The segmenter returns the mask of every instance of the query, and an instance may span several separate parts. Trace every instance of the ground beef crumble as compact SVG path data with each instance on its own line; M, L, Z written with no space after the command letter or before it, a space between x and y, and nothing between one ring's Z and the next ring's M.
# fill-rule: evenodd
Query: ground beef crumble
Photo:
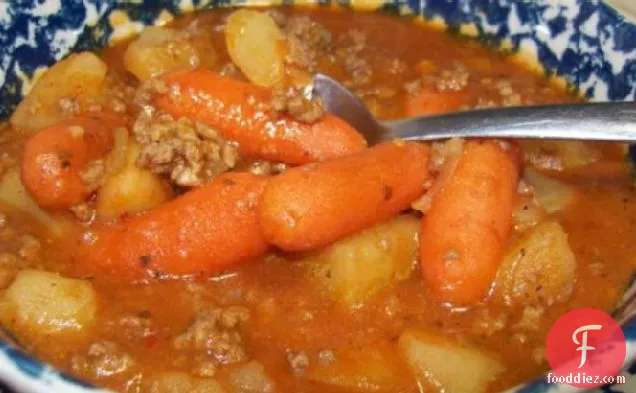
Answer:
M277 18L279 24L283 25L285 34L289 48L289 52L286 59L287 64L293 64L311 73L315 72L318 66L317 62L319 57L324 54L330 49L332 42L332 38L331 34L325 27L306 16L300 16L287 19Z
M319 363L324 365L333 363L335 360L335 355L333 351L329 349L324 349L319 351L317 357L318 357L318 361Z
M58 101L57 106L57 112L63 116L69 117L76 115L80 112L80 106L79 102L76 98L72 97L63 97Z
M223 65L218 69L218 73L223 76L239 78L241 75L241 73L237 66L232 63L233 62L228 62Z
M98 341L89 346L86 356L74 356L71 361L71 367L74 372L83 376L88 376L93 379L107 377L129 372L135 365L134 359L128 354L116 343L109 341Z
M324 115L325 111L321 99L313 99L306 97L302 89L298 89L293 87L282 87L273 90L271 104L273 110L279 113L286 113L297 120L306 123L314 123Z
M126 314L120 318L117 324L119 329L115 326L113 330L122 332L125 339L130 342L134 343L152 336L157 333L157 329L149 315L145 315L144 313L138 314Z
M297 71L292 84L310 84L310 74L317 72L318 66L318 59L328 53L332 43L331 33L325 27L306 16L286 18L281 12L271 12L270 15L283 30L289 49L285 58L285 63L289 70ZM272 92L271 108L278 113L287 113L296 120L306 123L313 123L322 117L325 113L321 100L313 99L305 93L305 89L290 84L275 87Z
M470 73L464 64L457 62L456 61L451 69L442 70L435 84L436 89L441 92L446 91L459 91L464 89L468 84Z
M272 175L279 174L285 171L288 167L288 165L284 163L274 163L267 161L258 160L252 163L249 168L250 172L256 175Z
M141 150L136 162L139 167L148 169L154 173L168 175L176 185L185 187L198 186L207 182L219 174L235 167L238 160L238 144L224 139L213 129L202 124L185 118L175 119L170 115L154 111L150 107L140 111L133 127L133 134L137 143L139 143Z
M352 29L341 35L338 39L337 47L335 54L338 60L344 64L345 70L350 78L346 80L342 83L351 87L357 87L370 84L373 74L373 70L370 63L363 54L367 46L368 36L363 32L356 29Z
M36 237L32 235L26 234L21 237L21 245L18 251L18 255L25 260L29 262L34 262L39 258L39 254L42 247L41 242Z
M88 163L80 175L84 184L87 189L92 191L96 190L102 186L105 180L106 171L106 167L105 163L103 159L96 159Z
M247 321L250 314L247 308L239 306L230 306L223 308L206 309L199 311L191 325L182 333L173 339L172 344L176 349L196 354L210 361L214 361L220 364L230 364L245 361L248 357L239 328L241 324Z
M413 80L408 81L404 83L404 90L409 94L414 95L418 93L424 88L432 88L439 92L452 91L460 91L464 89L468 86L470 79L470 73L465 65L459 62L454 62L450 68L444 69L434 74L426 73Z
M305 351L299 351L299 352L288 350L286 354L287 359L290 366L293 374L298 375L303 374L309 366L309 357Z
M69 209L80 222L86 225L90 225L94 220L96 215L96 211L94 207L88 203L81 203L71 207Z

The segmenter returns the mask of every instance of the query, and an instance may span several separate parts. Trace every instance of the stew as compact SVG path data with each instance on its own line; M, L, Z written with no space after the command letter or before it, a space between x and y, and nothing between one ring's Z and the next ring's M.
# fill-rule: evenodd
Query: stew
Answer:
M6 123L0 136L0 317L2 329L36 356L82 379L122 392L497 392L546 372L545 339L549 327L568 310L585 306L612 311L630 281L635 265L636 201L623 145L580 142L461 140L421 143L394 141L368 147L361 134L306 94L316 71L332 75L353 90L377 117L386 119L489 107L560 103L580 100L555 79L544 76L515 56L491 50L428 25L384 15L340 9L221 10L180 17L161 27L148 27L139 35L97 52L72 53L43 74Z

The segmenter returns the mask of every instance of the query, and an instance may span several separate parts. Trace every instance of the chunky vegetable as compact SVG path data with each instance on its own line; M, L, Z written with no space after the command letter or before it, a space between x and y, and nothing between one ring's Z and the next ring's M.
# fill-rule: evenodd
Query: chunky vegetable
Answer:
M89 52L84 52L73 54L48 69L34 85L29 93L16 109L11 118L11 124L16 127L32 131L55 124L64 118L58 109L60 100L64 98L77 100L80 105L97 96L102 90L107 70L106 64L95 55Z
M334 353L334 361L326 364L318 364L310 369L308 377L310 380L348 390L361 390L379 392L387 392L406 391L414 386L409 386L404 382L409 380L408 375L409 371L406 364L397 351L393 343L381 341L372 345L355 348L350 348L339 350Z
M526 140L519 142L523 148L526 161L536 167L542 169L559 171L576 168L597 162L602 158L602 154L600 150L588 142L580 141L556 141L534 140Z
M478 301L485 296L500 263L512 228L512 211L519 173L518 164L512 151L505 150L496 142L469 141L465 143L463 154L452 175L433 198L430 209L422 221L420 256L422 273L433 293L443 301L459 304L470 304Z
M232 13L228 19L225 28L225 39L228 52L233 61L251 82L264 87L273 87L283 82L285 74L284 56L286 49L286 45L283 34L272 17L266 13L253 10L242 9Z
M545 209L549 213L554 213L563 210L574 201L577 194L574 188L558 180L546 176L531 168L524 169L524 179L533 189L534 195L539 205Z
M419 221L415 217L404 215L338 241L311 258L311 262L321 264L318 274L321 279L334 295L338 299L349 305L354 306L358 305L383 288L395 282L406 278L411 274L418 255L418 243Z
M119 277L133 277L192 274L216 274L227 268L265 254L268 246L261 233L256 216L256 206L268 179L245 173L229 173L218 177L209 183L146 213L126 220L118 227L103 227L93 229L91 239L87 239L79 245L75 258L79 269Z
M399 347L404 357L416 375L419 381L436 390L442 390L449 393L481 393L487 391L488 383L504 370L503 365L496 359L490 355L475 348L457 343L447 338L419 331L407 330L400 336Z
M26 189L38 204L45 209L65 209L81 202L95 189L82 175L92 161L103 157L112 145L112 135L109 129L99 120L88 118L78 117L64 121L43 129L29 138L25 146L21 169L22 180Z
M519 233L523 233L532 228L548 217L548 214L542 206L540 206L534 197L530 195L519 196L515 202L512 215L513 225L514 230Z
M385 143L355 155L317 164L291 169L271 180L263 196L259 210L259 219L265 238L273 244L285 250L293 251L314 249L393 217L410 206L411 202L423 194L428 174L429 147L416 143Z
M293 164L301 164L329 159L354 153L364 149L365 142L361 135L342 120L332 115L327 114L313 124L307 124L297 121L286 115L278 117L272 115L268 106L271 96L267 90L205 70L172 73L161 78L179 91L170 88L170 93L159 95L155 98L156 106L176 117L188 117L206 124L218 130L222 137L239 142L241 153L248 156L263 158L268 160Z
M159 176L145 169L140 168L134 163L139 153L139 147L133 142L129 142L127 147L124 167L106 178L105 182L99 190L97 201L97 212L100 218L109 219L116 218L125 213L134 213L148 210L170 199L171 192L168 186L163 182Z
M198 67L211 68L215 65L218 57L209 35L197 30L192 35L169 28L151 26L144 29L138 38L129 45L124 56L124 67L142 81L155 77L170 71L193 69Z
M18 274L14 281L6 291L0 305L0 320L14 332L24 334L28 337L50 335L58 336L85 332L95 324L97 309L97 296L89 281L70 279L50 272L34 270L24 270Z
M550 220L539 225L530 233L520 240L506 255L501 266L498 271L495 286L497 297L507 304L530 305L543 304L548 305L568 299L574 288L576 268L576 259L567 241L567 236L562 227L557 223Z
M0 182L0 202L6 205L24 212L28 214L47 229L50 233L58 237L67 233L70 226L68 222L58 217L54 217L39 207L37 203L32 199L22 184L18 170L12 170L5 174Z

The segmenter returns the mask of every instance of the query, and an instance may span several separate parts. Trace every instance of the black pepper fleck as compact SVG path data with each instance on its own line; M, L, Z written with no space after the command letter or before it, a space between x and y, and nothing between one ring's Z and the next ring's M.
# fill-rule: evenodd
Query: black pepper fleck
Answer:
M385 185L383 188L383 190L384 200L387 201L391 199L393 194L393 188L389 186Z
M150 264L151 260L151 256L149 255L143 255L139 258L139 262L141 266L141 267L145 268L146 267Z

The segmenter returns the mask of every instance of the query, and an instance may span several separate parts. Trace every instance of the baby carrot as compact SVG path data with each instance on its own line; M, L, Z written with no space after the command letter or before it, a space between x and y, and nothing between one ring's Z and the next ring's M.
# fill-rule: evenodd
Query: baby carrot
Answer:
M21 164L21 178L27 191L41 207L51 209L64 209L82 202L92 191L82 179L82 172L90 161L103 157L111 147L113 142L112 134L107 126L99 120L85 117L76 117L42 129L29 138L25 145L24 153Z
M416 143L385 143L353 155L321 163L311 164L291 169L272 179L264 192L259 209L259 220L266 239L271 243L285 250L294 251L308 250L326 245L338 239L366 228L391 217L408 208L413 201L423 194L428 174L428 164L429 150L427 146Z
M468 104L469 95L462 91L449 91L439 92L428 89L424 89L413 96L407 98L406 105L407 116L434 115L441 114L458 110L464 105Z
M268 179L245 173L229 173L217 177L211 182L144 214L133 217L116 227L100 227L91 230L93 242L81 241L75 258L76 268L83 273L98 273L119 277L141 278L165 275L204 274L217 274L223 270L264 254L268 247L259 229L256 214L256 206Z
M468 141L454 171L433 198L430 209L422 220L420 249L421 269L424 278L433 292L444 301L459 305L471 304L480 300L485 296L503 256L505 246L512 227L512 212L519 174L519 165L513 152L504 150L496 141Z
M344 121L327 113L319 120L311 125L297 121L286 115L276 116L272 114L268 104L271 98L270 92L263 88L217 74L211 71L200 69L198 70L172 73L165 75L162 79L169 84L169 92L156 96L154 101L157 107L175 116L192 118L215 128L226 138L238 142L242 153L247 156L263 158L268 160L293 164L301 164L329 159L357 152L365 148L365 142L362 136Z

